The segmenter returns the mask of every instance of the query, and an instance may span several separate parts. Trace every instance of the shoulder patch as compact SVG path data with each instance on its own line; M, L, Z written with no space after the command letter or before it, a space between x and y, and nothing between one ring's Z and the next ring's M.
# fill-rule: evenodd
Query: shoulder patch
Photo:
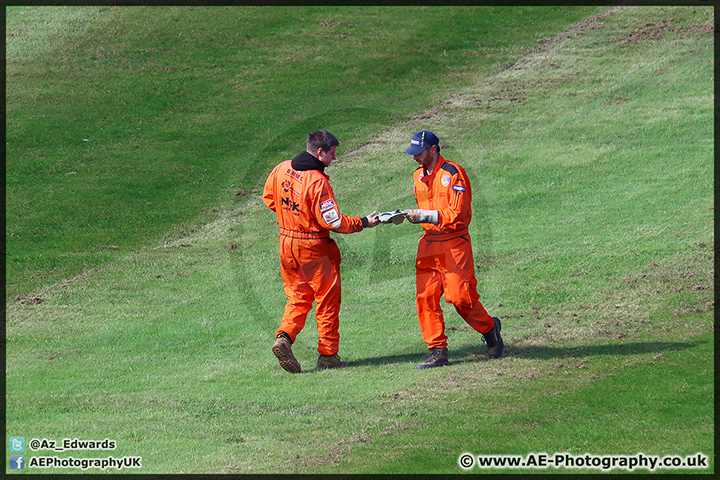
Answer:
M327 224L331 225L340 219L339 213L338 212L336 208L334 208L328 211L327 211L322 214L323 218Z
M336 206L335 202L333 198L331 198L327 200L320 203L320 211L323 212L332 208Z
M452 175L454 175L458 173L458 169L453 165L447 162L446 162L441 165L442 169L446 171Z

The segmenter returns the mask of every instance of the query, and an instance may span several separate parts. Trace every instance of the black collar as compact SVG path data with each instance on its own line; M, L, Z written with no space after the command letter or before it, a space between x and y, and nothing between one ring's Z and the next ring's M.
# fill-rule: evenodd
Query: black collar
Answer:
M291 164L292 168L298 171L317 170L324 172L325 166L322 162L319 161L316 157L305 151L296 156L292 159Z

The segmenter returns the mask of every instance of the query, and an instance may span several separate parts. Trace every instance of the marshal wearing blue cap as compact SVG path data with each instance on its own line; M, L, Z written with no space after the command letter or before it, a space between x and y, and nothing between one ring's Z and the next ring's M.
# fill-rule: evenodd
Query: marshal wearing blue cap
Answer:
M468 227L472 217L472 195L470 181L464 169L456 163L446 160L441 156L438 136L429 131L425 130L414 134L409 148L405 150L420 165L413 175L417 209L402 211L410 222L422 224L423 232L419 244L416 262L416 281L417 287L416 304L422 336L429 350L426 360L416 366L421 369L449 365L445 325L440 300L444 294L446 302L452 303L460 316L475 330L485 337L488 355L493 359L502 356L504 344L500 333L501 325L499 318L490 316L481 303L476 288L477 283L470 237Z
M415 134L411 141L411 146L404 152L411 155L417 155L428 147L433 146L439 146L439 140L437 136L433 133L429 131L424 130Z

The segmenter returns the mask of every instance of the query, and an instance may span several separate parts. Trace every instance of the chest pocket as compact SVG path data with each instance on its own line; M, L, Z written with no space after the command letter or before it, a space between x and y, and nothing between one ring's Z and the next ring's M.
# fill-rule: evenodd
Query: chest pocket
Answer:
M452 189L452 176L443 171L439 177L435 179L435 186L434 190L436 198L435 203L437 208L443 209L448 207L450 203L454 193Z
M424 209L429 209L429 201L430 201L428 188L427 188L426 184L422 183L421 185L415 185L415 194L417 202L419 208Z

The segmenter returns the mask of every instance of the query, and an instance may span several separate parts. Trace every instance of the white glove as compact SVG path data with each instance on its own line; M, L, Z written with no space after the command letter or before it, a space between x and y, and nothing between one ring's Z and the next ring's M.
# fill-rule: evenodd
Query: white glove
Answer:
M429 223L437 225L439 222L439 214L437 210L429 210L414 209L410 210L403 211L403 212L410 223Z

